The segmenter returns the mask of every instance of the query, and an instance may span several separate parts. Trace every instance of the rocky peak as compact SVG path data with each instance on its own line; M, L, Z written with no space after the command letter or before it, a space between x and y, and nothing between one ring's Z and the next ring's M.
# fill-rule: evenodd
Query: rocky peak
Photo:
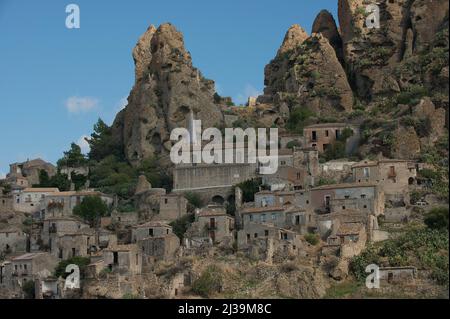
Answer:
M308 35L306 31L299 25L295 24L290 27L286 33L282 44L278 51L277 55L279 56L294 49L298 46L302 44L308 37Z
M329 42L335 50L338 58L342 61L342 40L337 27L335 20L330 12L326 10L322 10L317 16L314 21L312 29L312 33L321 33L324 37L328 39Z
M148 67L152 58L151 51L151 40L156 30L155 26L151 25L143 35L139 39L132 53L135 65L135 80L136 82L142 78Z
M223 115L219 105L214 103L215 86L214 81L204 78L199 70L192 65L192 60L189 52L185 49L183 35L172 24L166 23L161 25L156 29L152 26L142 35L133 51L133 56L136 67L136 82L129 95L127 107L117 115L113 125L113 135L123 147L126 158L133 164L137 164L142 160L157 155L167 159L171 148L170 133L175 127L188 127L188 115L192 112L195 118L202 120L204 128L220 125L223 121Z

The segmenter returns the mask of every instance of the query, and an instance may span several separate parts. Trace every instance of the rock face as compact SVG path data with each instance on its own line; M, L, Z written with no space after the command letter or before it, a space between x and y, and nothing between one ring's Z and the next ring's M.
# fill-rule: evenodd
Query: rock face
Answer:
M277 56L280 56L286 53L288 53L300 45L309 37L306 31L297 24L293 24L287 31L282 44L278 51Z
M140 160L157 155L167 159L171 147L170 134L171 130L177 127L188 127L188 116L192 111L196 119L202 120L202 127L208 127L217 126L223 123L223 115L218 105L214 104L214 97L215 89L214 82L203 77L200 71L193 66L190 54L185 48L182 34L171 24L163 24L157 29L151 26L141 37L133 51L136 70L136 81L128 98L128 106L117 115L112 127L114 137L122 144L126 158L133 164L137 164Z
M315 34L304 40L304 33L297 31L299 27L293 26L288 31L284 41L276 57L265 67L265 96L271 96L273 101L281 105L285 102L291 108L297 106L307 106L318 114L333 114L345 111L351 111L353 103L353 96L351 88L347 80L346 74L336 55L335 49L331 46L327 38L322 34ZM292 37L292 34L297 34L297 37Z
M339 0L338 7L339 20L343 49L343 54L350 81L358 96L369 101L373 100L375 96L396 93L406 84L401 82L395 76L395 70L408 58L413 54L419 53L428 48L435 39L436 34L444 29L444 25L448 22L448 2L443 0L417 0L413 1L403 0L394 1L388 0L378 1L380 28L368 28L366 21L367 15L366 11L367 2L363 0Z
M343 61L342 40L340 35L335 21L331 13L326 10L322 10L318 15L314 21L312 29L312 33L320 33L326 38L327 38L332 47L334 48L337 56L340 61Z

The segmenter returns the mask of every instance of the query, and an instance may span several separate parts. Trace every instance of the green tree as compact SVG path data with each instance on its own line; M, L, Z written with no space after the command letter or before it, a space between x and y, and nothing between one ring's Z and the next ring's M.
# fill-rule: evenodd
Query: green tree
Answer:
M94 131L89 138L86 139L90 147L90 151L88 155L89 159L99 161L110 155L114 155L119 159L124 159L123 151L119 142L115 140L112 134L112 128L107 125L103 120L99 118L97 122L94 126Z
M254 200L255 192L256 194L259 190L259 189L262 184L262 180L260 178L257 178L249 180L243 182L236 185L237 186L242 189L242 196L243 202L253 202Z
M108 208L105 202L98 196L87 196L83 198L80 204L76 205L73 210L74 214L80 217L89 222L92 227L96 225L100 217L107 215Z
M312 111L305 107L295 107L291 112L286 124L286 129L287 129L292 132L300 134L303 134L303 128L308 124L308 120L315 114Z
M449 228L449 208L447 207L437 207L432 209L425 215L424 222L430 229L444 230Z
M196 208L200 208L204 205L203 201L200 196L196 193L188 192L187 191L184 195L188 202L191 207L191 211L192 210Z
M64 156L57 162L58 167L60 168L64 166L71 167L78 167L83 166L87 164L87 160L85 156L85 155L82 154L80 146L74 143L71 143L71 149L68 151L64 152Z
M184 235L189 227L194 221L195 216L193 215L195 214L188 214L170 223L170 226L172 226L173 232L175 234L181 239L183 239Z
M35 283L33 280L29 280L25 282L22 287L22 292L23 290L26 299L34 299L35 297Z

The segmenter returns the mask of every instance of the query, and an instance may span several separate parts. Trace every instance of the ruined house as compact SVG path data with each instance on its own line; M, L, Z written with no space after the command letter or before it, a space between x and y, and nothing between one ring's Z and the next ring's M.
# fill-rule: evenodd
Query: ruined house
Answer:
M42 252L36 253L27 253L11 259L11 263L6 265L12 269L6 272L11 276L4 278L5 284L14 289L15 288L22 287L24 283L31 280L33 281L37 278L44 276L46 277L48 274L53 272L58 262L51 254Z
M140 274L142 270L142 255L141 251L136 244L131 244L129 245L122 245L112 246L107 248L103 250L103 262L104 268L108 268L113 272L118 273L122 275L129 275Z
M380 185L384 192L387 200L391 200L395 202L401 201L408 202L409 200L409 186L414 184L417 176L416 166L414 162L406 160L390 159L384 159L376 161L370 161L364 160L352 166L353 177L355 183L374 183Z
M27 246L28 235L18 228L14 227L4 229L0 229L0 253L9 254L19 252L26 252Z
M164 222L155 221L151 221L144 224L139 225L132 227L132 233L131 237L133 243L148 237L159 237L167 235L172 233L172 227Z
M250 222L245 225L244 229L238 231L237 236L237 246L239 250L243 250L252 258L261 259L271 263L274 256L285 258L289 255L299 255L303 246L300 235L294 231L278 227L268 223L260 223Z
M97 191L87 190L85 191L76 191L58 192L44 196L41 206L41 211L43 212L44 218L53 217L69 217L73 215L73 209L82 202L83 199L88 196L98 196L109 206L113 204L113 199L112 197Z
M51 177L56 174L56 167L50 163L46 162L39 158L38 159L28 160L24 162L10 164L10 171L7 175L7 181L10 182L15 183L24 179L28 182L22 184L21 186L28 187L32 185L39 184L40 182L39 177L41 169L42 170L46 171L49 177Z
M195 229L193 237L199 237L201 238L208 237L214 242L232 241L234 237L233 235L234 225L234 218L227 214L225 207L221 205L216 205L212 204L198 211L195 216L195 221L191 228Z
M166 234L161 234L154 236L144 238L139 240L137 244L142 252L144 261L144 265L148 265L157 260L163 260L168 261L174 259L178 250L180 246L180 239L176 235L172 233Z
M47 196L60 192L58 188L26 188L14 197L15 199L13 204L14 210L22 212L31 213L39 212L41 210L41 206Z
M156 217L160 220L164 220L170 222L180 218L186 216L187 212L188 201L183 195L179 194L167 194L160 197L159 210L159 215Z
M342 133L345 129L349 129L353 131L353 136L347 139L346 144L346 152L349 153L357 147L359 138L359 128L354 125L343 123L323 123L319 124L316 124L305 127L303 131L303 135L305 140L305 146L314 148L320 153L324 152L334 143L341 137Z
M373 214L377 216L384 213L384 193L380 187L373 183L348 183L344 184L335 184L322 186L311 189L311 203L318 214L337 212L345 212L347 210L357 210L364 214Z
M41 234L40 238L41 244L41 249L47 247L49 248L53 247L53 243L57 237L62 236L66 234L71 234L75 233L80 230L86 228L90 226L77 219L68 217L50 217L43 221Z
M70 258L77 257L87 257L91 254L99 250L98 243L98 238L95 230L90 228L82 228L75 232L69 233L65 233L61 235L53 237L50 249L51 254L55 257L61 260L66 260Z

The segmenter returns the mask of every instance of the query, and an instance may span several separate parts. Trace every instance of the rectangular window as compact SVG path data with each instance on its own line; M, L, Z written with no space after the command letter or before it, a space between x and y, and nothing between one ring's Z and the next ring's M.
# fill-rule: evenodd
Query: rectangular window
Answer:
M269 231L267 230L265 230L265 237L268 237L269 235Z
M273 212L271 216L272 220L276 220L276 214L274 213Z
M363 174L365 178L368 178L370 174L370 171L368 167L364 167L366 168L363 168Z
M266 220L266 216L267 215L263 214L261 216L261 222L265 222Z

